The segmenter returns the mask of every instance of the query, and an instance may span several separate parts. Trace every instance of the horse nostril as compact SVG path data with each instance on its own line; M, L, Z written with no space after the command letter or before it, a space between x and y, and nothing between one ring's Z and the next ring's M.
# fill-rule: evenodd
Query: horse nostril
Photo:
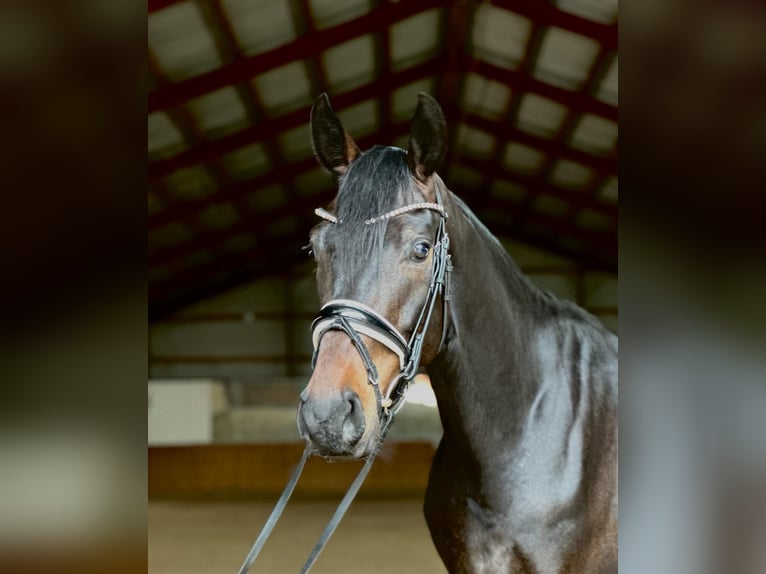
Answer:
M353 391L347 390L342 393L343 398L348 404L349 410L343 422L342 429L343 440L350 445L356 444L362 436L365 425L363 409L359 396Z

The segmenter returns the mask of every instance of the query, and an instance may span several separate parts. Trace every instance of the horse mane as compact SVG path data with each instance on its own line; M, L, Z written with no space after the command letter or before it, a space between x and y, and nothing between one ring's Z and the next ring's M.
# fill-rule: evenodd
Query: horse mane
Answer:
M453 193L449 193L450 199L458 208L467 221L482 238L493 254L497 263L497 268L501 270L506 282L510 287L509 292L516 297L521 297L523 306L544 320L555 321L560 323L571 322L583 324L602 332L609 332L597 318L573 302L559 297L550 292L542 290L532 282L530 278L522 272L518 265L498 239L481 221L461 199Z

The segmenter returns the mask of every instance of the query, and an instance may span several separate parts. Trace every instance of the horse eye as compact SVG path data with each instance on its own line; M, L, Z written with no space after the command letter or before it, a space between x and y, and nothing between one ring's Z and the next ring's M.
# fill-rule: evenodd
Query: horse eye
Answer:
M414 247L412 253L413 257L417 259L422 260L426 259L429 253L430 248L430 244L426 242L418 242Z
M313 249L313 245L310 243L307 245L302 247L303 251L307 252L308 256L313 260L315 260L315 253Z

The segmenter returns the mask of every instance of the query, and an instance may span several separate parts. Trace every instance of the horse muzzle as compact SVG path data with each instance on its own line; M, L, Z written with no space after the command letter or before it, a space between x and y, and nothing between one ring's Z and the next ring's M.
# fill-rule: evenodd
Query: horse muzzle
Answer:
M297 420L299 431L303 439L308 441L317 454L326 457L356 458L364 453L359 451L364 449L360 443L366 427L364 412L360 398L354 391L345 390L339 394L321 398L301 397Z

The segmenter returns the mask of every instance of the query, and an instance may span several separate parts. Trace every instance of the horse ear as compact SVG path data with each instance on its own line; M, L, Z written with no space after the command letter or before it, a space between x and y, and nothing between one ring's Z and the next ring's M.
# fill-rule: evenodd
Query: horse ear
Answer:
M425 182L436 170L443 159L446 149L446 122L442 110L434 98L421 91L418 95L418 103L411 123L408 154L407 159L412 174L420 181Z
M361 153L359 148L351 137L345 130L340 120L331 107L327 93L322 93L317 99L312 107L310 119L312 143L315 154L320 164L326 169L340 175L344 174L350 164Z

